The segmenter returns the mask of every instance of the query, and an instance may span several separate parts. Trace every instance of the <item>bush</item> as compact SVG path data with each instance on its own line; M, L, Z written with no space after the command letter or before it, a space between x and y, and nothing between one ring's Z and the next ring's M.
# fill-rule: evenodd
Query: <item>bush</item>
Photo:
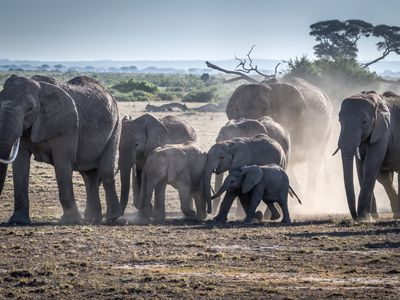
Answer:
M193 90L183 97L182 101L185 102L210 102L214 99L215 93L215 89L200 89L198 90Z
M144 80L138 80L130 79L127 81L123 81L112 86L112 88L122 93L126 93L136 91L141 91L153 94L157 92L158 92L158 88L156 85Z

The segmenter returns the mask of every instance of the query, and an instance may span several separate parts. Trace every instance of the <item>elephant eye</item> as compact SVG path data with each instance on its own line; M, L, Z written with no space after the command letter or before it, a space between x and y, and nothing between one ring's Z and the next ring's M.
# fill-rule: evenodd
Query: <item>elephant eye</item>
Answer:
M364 119L362 123L363 125L367 124L367 121L365 120Z

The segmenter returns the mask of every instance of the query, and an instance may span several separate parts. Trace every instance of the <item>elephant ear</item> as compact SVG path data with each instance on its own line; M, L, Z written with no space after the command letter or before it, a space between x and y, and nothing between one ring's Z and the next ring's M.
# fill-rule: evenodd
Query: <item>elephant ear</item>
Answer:
M37 117L33 124L31 132L31 138L32 142L36 143L56 136L62 134L75 131L79 126L79 121L77 109L74 101L69 94L60 88L52 84L40 82L41 89L39 94L40 102L40 109Z
M149 114L148 113L148 117L145 123L145 126L144 130L146 138L146 140L144 148L144 154L145 158L147 156L156 148L163 145L164 138L168 131L166 127L162 124L162 122L153 116Z
M186 153L180 149L176 147L173 147L163 150L165 155L166 161L167 166L168 164L167 177L168 182L172 182L187 165L188 161L188 159Z
M390 123L390 113L388 108L384 100L382 100L378 102L375 115L375 121L370 138L370 143L372 144L376 142L381 138L382 138L387 131L388 131Z
M238 141L233 145L231 149L232 155L232 159L230 171L241 167L249 163L250 163L250 156L251 156L249 147L246 143L242 141Z
M260 183L263 178L263 172L259 166L249 166L251 167L246 167L241 169L244 173L243 177L244 175L242 186L242 193L246 194L247 193L251 190L258 184Z

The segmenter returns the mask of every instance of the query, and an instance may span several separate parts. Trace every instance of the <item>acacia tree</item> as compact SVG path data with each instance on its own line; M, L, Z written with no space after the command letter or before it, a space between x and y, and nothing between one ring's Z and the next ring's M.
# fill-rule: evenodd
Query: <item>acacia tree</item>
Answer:
M376 44L378 49L378 51L382 51L382 55L379 57L364 65L365 68L383 59L391 53L395 53L400 55L400 27L394 26L380 25L375 26L372 34L376 37L383 39Z
M367 37L371 35L374 28L372 24L361 20L348 20L343 22L338 20L328 20L315 23L310 26L311 30L310 35L315 37L318 44L313 47L315 55L319 58L335 59L335 58L339 57L347 59L356 59L358 50L357 45L358 40L363 36Z

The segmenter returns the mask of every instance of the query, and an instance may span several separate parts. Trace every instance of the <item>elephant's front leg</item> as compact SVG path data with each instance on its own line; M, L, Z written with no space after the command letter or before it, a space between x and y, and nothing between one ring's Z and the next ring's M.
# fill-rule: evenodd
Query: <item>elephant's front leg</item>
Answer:
M227 217L230 209L235 198L236 198L237 194L236 192L226 192L226 193L222 202L220 206L219 212L215 218L213 219L215 220L223 223L227 221Z
M181 209L186 218L193 220L197 219L196 218L196 213L193 208L193 199L192 192L190 184L190 182L179 182L179 183L175 185L178 190L181 205Z
M140 204L139 203L141 189L142 183L142 169L140 169L135 165L133 165L131 172L132 172L132 176L133 202L135 208L139 209Z
M360 192L358 200L358 216L360 220L366 220L368 221L372 219L371 212L373 193L374 188L377 177L379 167L375 166L369 166L364 163L363 172L363 176L362 181L360 185Z
M244 221L246 223L251 223L253 220L255 216L256 212L256 210L260 202L261 202L264 191L264 184L257 184L251 192L250 190L250 202L246 210L246 217Z
M60 201L63 209L63 215L60 221L65 224L77 224L81 222L81 218L75 201L73 189L72 174L72 169L71 160L65 158L61 156L55 155L55 157L53 156L54 161L54 165L59 194Z
M31 154L28 150L20 148L18 155L16 159L13 163L13 173L14 195L14 212L10 219L8 223L15 224L25 225L30 223L29 210L29 197L28 193L29 185L30 161Z
M160 182L155 188L155 197L153 215L154 220L158 222L162 222L164 221L166 216L165 209L165 192L167 184L166 182Z
M361 186L363 179L363 167L364 161L362 160L356 159L356 168L359 182L360 186ZM377 219L378 218L379 218L378 214L377 214L376 199L373 192L372 191L371 207L370 212L373 218Z

